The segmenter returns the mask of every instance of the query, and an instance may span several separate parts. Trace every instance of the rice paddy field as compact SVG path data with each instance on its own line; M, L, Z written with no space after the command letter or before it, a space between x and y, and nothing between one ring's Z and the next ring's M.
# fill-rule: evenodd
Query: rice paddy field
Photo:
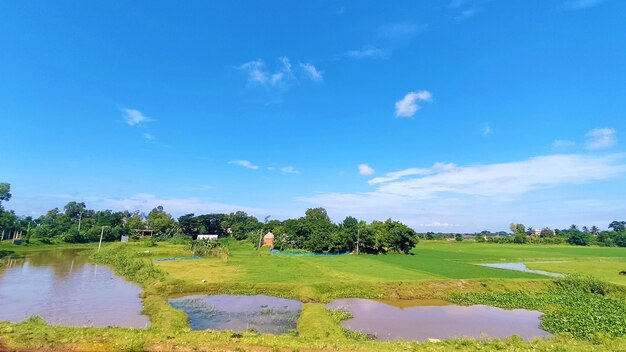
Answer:
M626 351L626 277L618 273L626 268L626 249L618 248L473 243L467 242L422 241L409 255L354 255L318 257L295 257L270 254L267 249L256 250L249 243L227 242L228 255L190 260L159 261L155 259L192 256L187 246L162 242L152 247L145 243L109 244L99 254L91 256L93 261L112 266L118 274L142 286L143 311L152 321L148 329L110 328L75 328L51 326L36 317L20 323L0 323L0 350L87 350L266 351L449 351L456 350L479 351ZM446 301L464 305L486 304L504 308L525 308L544 312L542 327L556 336L527 342L515 336L505 339L480 340L464 338L422 343L405 341L385 342L373 341L340 325L341 317L325 308L324 304L338 298L370 298L401 306L418 301ZM195 294L221 294L268 295L299 300L304 303L295 333L282 335L261 334L254 331L239 333L191 330L185 314L168 304L168 299ZM477 264L523 262L528 268L575 275L567 280L529 273L483 267ZM18 253L31 248L2 244L0 251Z

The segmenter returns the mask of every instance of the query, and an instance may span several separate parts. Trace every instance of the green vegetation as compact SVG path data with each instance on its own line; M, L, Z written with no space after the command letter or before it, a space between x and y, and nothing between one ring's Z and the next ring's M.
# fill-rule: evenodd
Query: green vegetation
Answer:
M36 316L18 324L0 323L0 350L37 349L123 351L160 350L236 350L255 351L278 350L441 351L452 350L481 351L626 350L626 276L618 274L626 268L626 252L614 246L626 246L626 223L617 221L610 224L611 231L573 227L558 231L525 229L522 224L512 224L513 236L475 235L474 239L459 235L421 234L422 239L454 239L450 241L425 240L418 244L418 235L403 224L390 220L368 224L351 217L338 224L332 223L323 208L308 209L304 217L282 221L265 219L263 223L242 212L228 214L186 215L176 221L160 206L145 216L139 213L88 210L83 203L69 202L62 211L55 209L37 219L20 218L0 206L0 229L14 235L18 233L28 240L20 245L0 240L0 264L10 257L48 248L96 248L101 233L106 241L116 241L122 234L135 235L134 229L154 231L154 237L126 243L105 243L100 253L91 255L94 262L112 266L118 274L141 285L144 313L151 318L149 329L100 328L77 328L49 326ZM375 342L363 334L342 328L340 322L351 317L345 312L326 309L324 303L334 299L352 297L379 299L401 305L412 300L446 300L462 304L488 304L505 308L535 309L544 312L542 327L555 334L554 338L526 342L516 337L485 341L463 338L434 343L398 342ZM176 295L201 294L263 294L298 299L305 303L298 321L297 333L278 336L258 334L254 330L241 333L200 331L190 331L186 315L169 304L168 299ZM575 276L559 280L540 275L483 267L478 263L524 262L529 268L571 274L584 274L589 277ZM267 230L275 233L275 248L292 253L321 253L353 252L342 256L284 256L271 254L267 249L257 249L259 239ZM219 241L191 241L199 233L215 233L222 237ZM0 183L0 202L11 200L10 185ZM199 260L154 261L159 258L188 257L199 255Z
M610 296L611 288L606 284L596 279L585 277L571 277L556 281L556 285L545 291L520 291L501 293L480 293L458 294L448 297L451 301L462 304L487 304L505 308L523 308L542 311L546 313L542 318L542 328L553 333L568 333L577 338L594 339L599 336L626 337L626 302L623 296L623 288L618 292L622 295Z
M367 254L332 257L292 257L271 255L267 250L257 250L247 242L228 240L220 244L230 252L228 262L212 256L190 261L154 262L158 258L191 256L189 244L180 239L171 239L176 243L159 242L155 247L146 242L107 244L100 254L92 255L96 262L111 265L118 273L142 285L144 310L153 323L149 329L98 328L72 328L48 326L36 317L18 324L0 323L0 348L12 349L117 350L232 350L238 348L245 351L280 350L440 351L453 350L481 351L516 350L618 350L626 348L624 335L625 299L624 287L587 279L554 280L547 277L477 266L476 263L518 261L527 262L562 260L577 261L618 261L624 257L623 249L598 247L494 245L469 242L424 241L409 255L390 254L380 255ZM333 299L345 297L379 298L392 301L400 299L445 299L464 304L490 304L501 307L538 309L544 312L543 328L557 334L555 338L526 342L514 337L502 340L482 341L471 339L453 339L439 343L385 342L372 341L362 334L342 328L338 322L349 317L345 312L327 310L323 303ZM248 332L243 333L190 331L184 314L167 304L167 297L189 293L266 294L299 299L306 302L299 318L297 336L289 335L274 336ZM44 245L18 246L3 244L1 250L7 247L23 251L52 247Z

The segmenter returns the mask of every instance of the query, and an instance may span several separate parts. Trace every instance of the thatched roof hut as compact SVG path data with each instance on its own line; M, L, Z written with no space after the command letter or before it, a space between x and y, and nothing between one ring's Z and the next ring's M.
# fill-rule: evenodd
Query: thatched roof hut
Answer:
M265 235L263 237L263 246L266 247L272 247L275 238L274 234L270 231Z

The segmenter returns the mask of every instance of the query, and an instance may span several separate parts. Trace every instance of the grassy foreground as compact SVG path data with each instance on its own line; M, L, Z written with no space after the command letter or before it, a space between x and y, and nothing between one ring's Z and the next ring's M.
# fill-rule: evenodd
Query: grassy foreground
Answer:
M620 276L611 277L612 285L592 280L555 281L542 276L481 267L475 263L512 261L533 262L616 262L616 273L623 269L625 250L615 248L586 248L563 246L533 246L427 242L419 245L412 255L373 255L330 257L282 257L255 250L243 243L230 243L230 256L226 258L207 258L191 261L153 262L153 258L190 256L186 246L160 243L155 248L139 243L107 245L94 260L111 266L121 275L141 285L144 311L151 319L152 325L149 329L56 327L47 325L40 319L33 318L18 324L0 323L0 350L41 349L105 351L116 350L139 351L143 350L272 351L356 350L363 351L447 351L451 350L486 351L506 350L511 351L626 351L626 297ZM392 301L415 299L443 299L465 304L483 303L509 308L528 308L545 311L543 327L556 334L554 338L525 342L515 337L503 340L478 341L473 339L455 339L437 343L365 341L362 336L346 332L323 304L332 299L345 297L377 298ZM235 334L227 332L190 331L185 315L168 304L166 298L189 293L206 293L265 294L298 299L305 303L298 322L298 336L287 335L277 336L252 333ZM611 271L603 267L584 266L583 272L607 279ZM30 250L14 246L16 252Z

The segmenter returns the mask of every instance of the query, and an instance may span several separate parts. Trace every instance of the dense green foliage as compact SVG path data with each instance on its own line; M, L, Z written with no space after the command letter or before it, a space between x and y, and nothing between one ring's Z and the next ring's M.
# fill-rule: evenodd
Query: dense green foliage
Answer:
M53 209L36 219L29 217L19 218L12 212L4 211L0 204L0 230L11 238L21 235L27 241L34 240L49 243L60 241L71 243L99 242L101 235L103 241L116 241L125 235L136 241L147 230L155 240L161 241L183 236L194 239L200 234L216 234L220 237L231 237L237 240L249 240L257 246L265 232L272 231L276 237L275 245L278 250L303 250L312 252L339 253L358 250L365 253L386 253L391 252L408 253L418 241L417 234L404 224L390 219L384 222L374 221L370 225L353 217L348 217L340 224L332 223L324 208L313 208L307 210L304 217L282 221L265 219L264 223L242 211L226 214L214 214L196 215L192 213L181 216L177 221L161 206L157 206L146 215L137 211L133 212L126 211L116 212L109 210L98 211L87 209L85 203L72 201L66 204L62 211L57 208ZM10 185L0 183L0 201L10 199ZM216 252L206 246L200 246L196 249L201 253Z
M544 311L541 327L547 331L554 333L567 333L579 338L594 338L599 335L607 335L615 337L626 337L626 302L621 296L617 297L608 296L610 289L609 285L593 278L572 276L567 278L558 280L555 287L547 291L518 291L499 293L490 292L452 295L450 299L455 302L465 304L487 304L505 308L523 308Z

